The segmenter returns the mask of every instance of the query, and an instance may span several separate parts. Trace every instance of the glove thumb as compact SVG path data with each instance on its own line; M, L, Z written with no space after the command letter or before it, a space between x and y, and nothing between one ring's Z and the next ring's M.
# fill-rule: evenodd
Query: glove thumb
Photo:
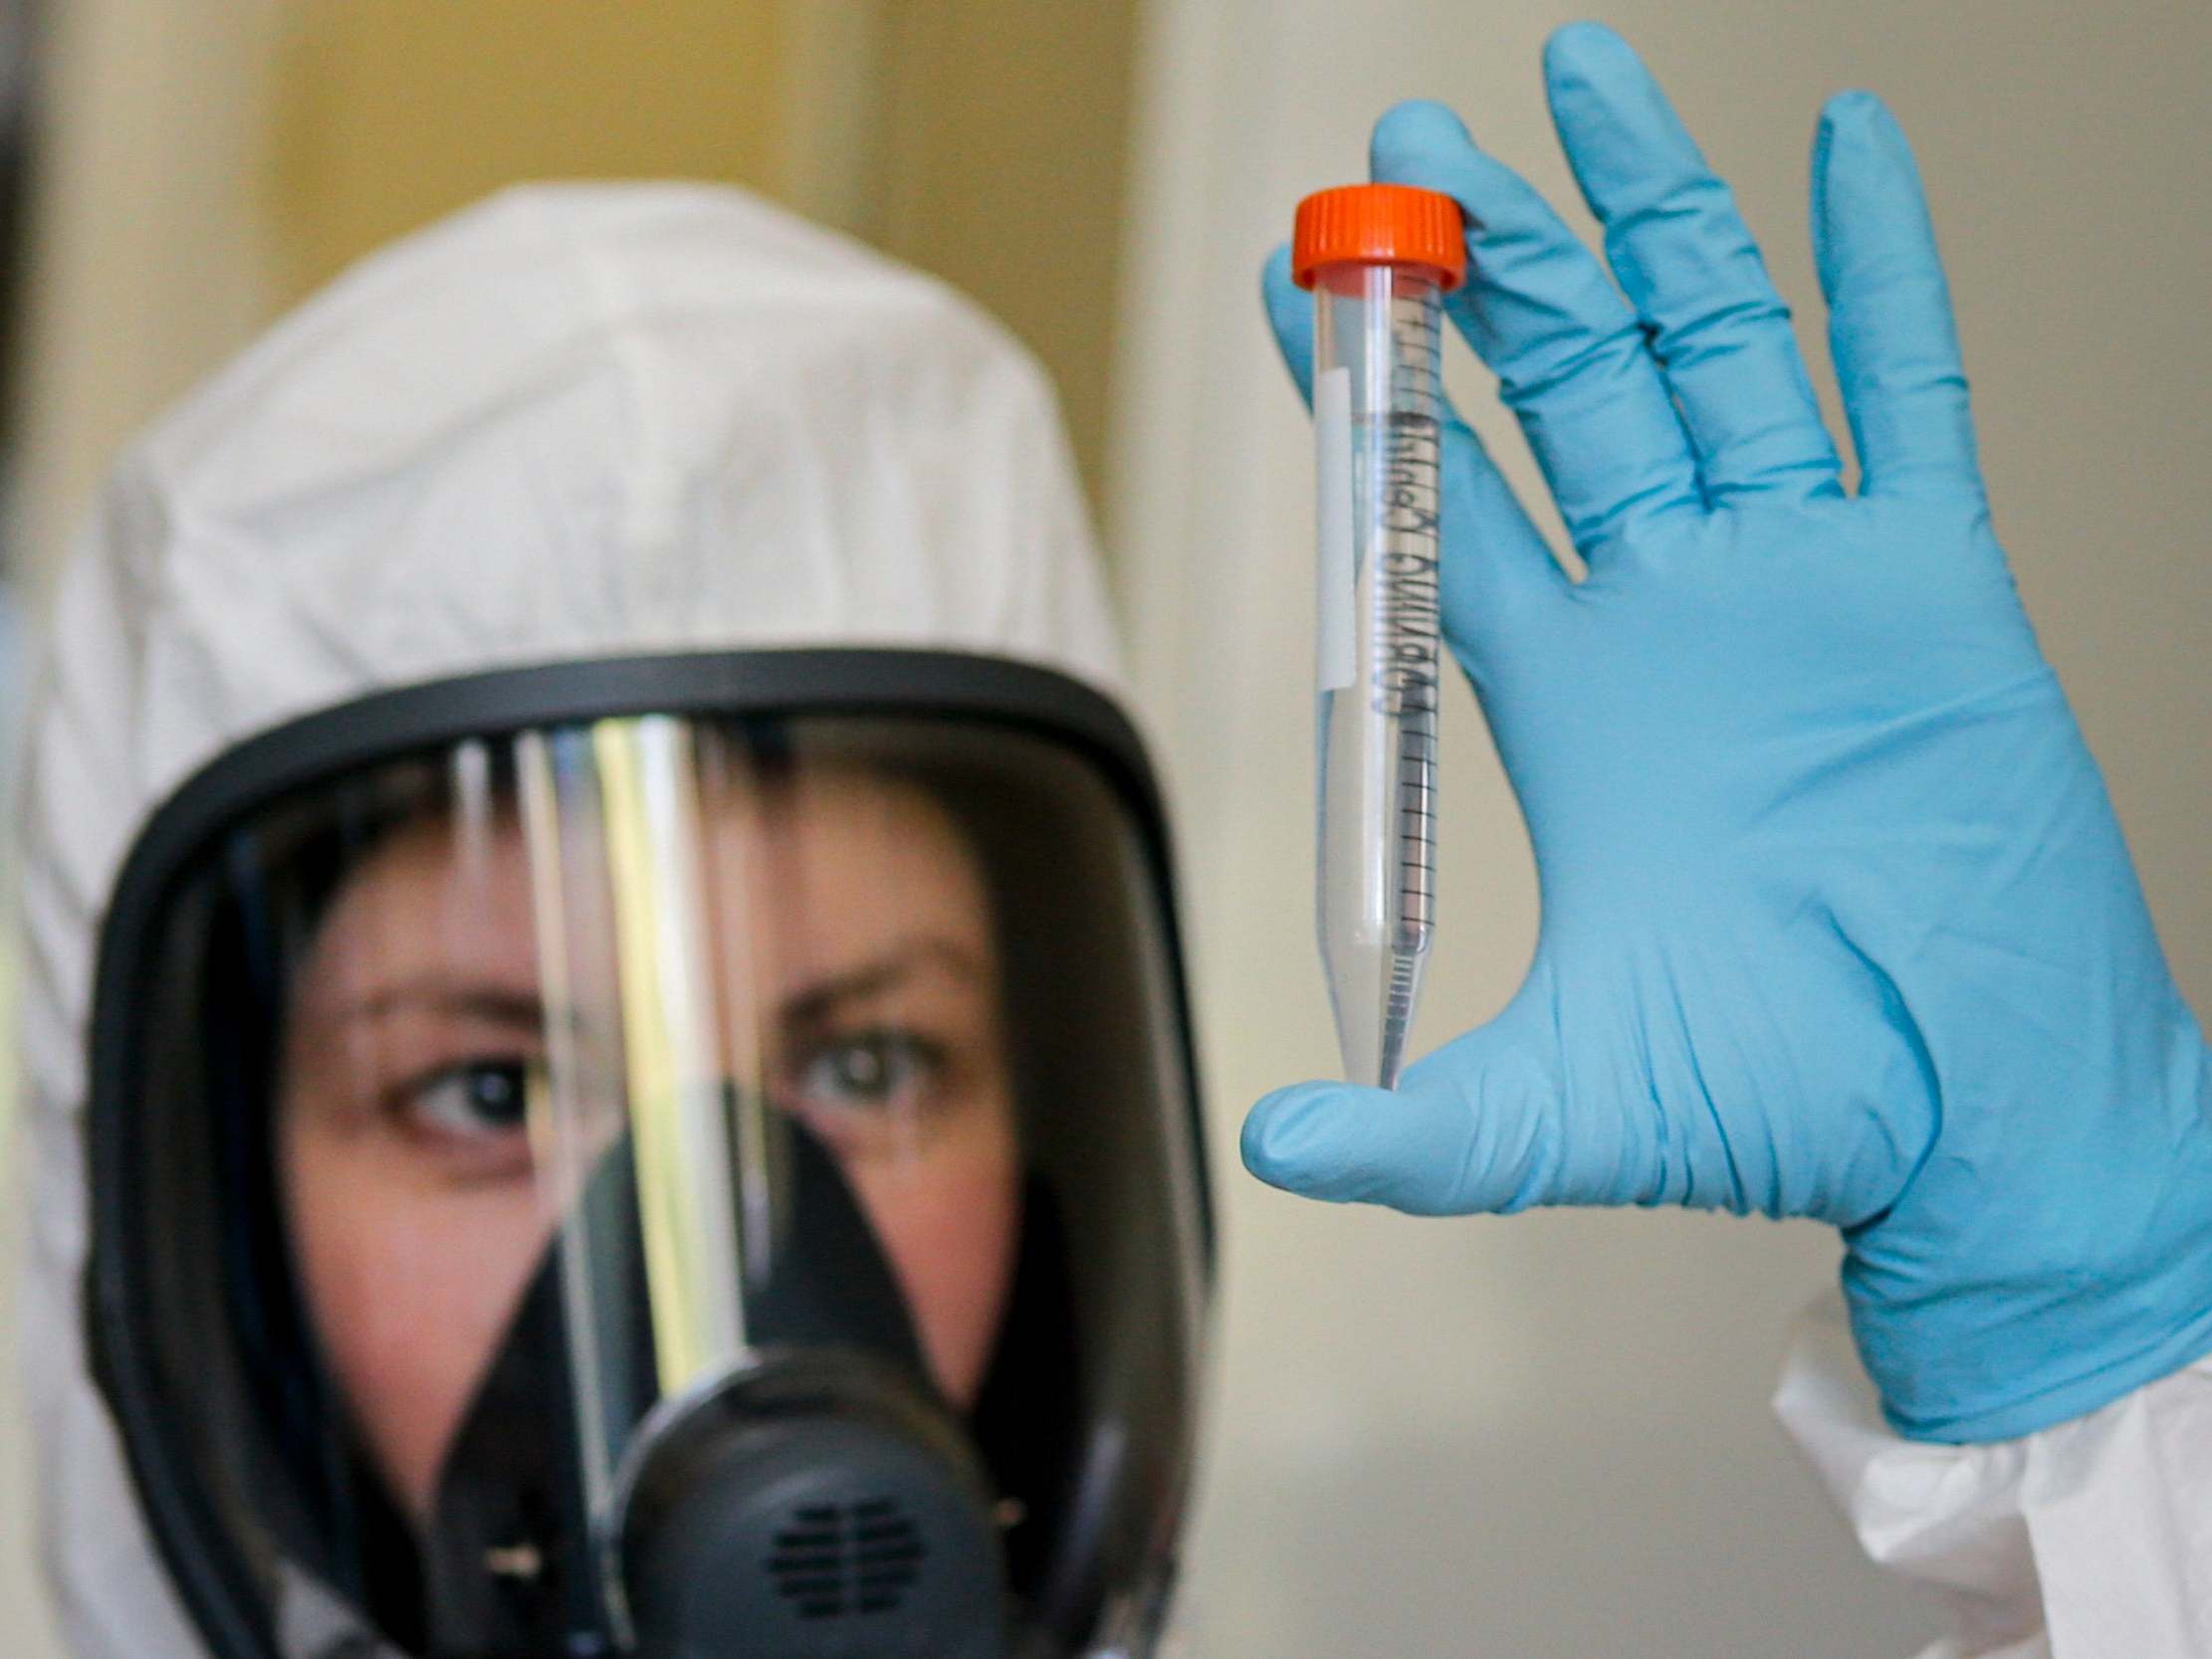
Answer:
M1512 1211L1538 1204L1619 1201L1620 1152L1568 1135L1563 1068L1549 1028L1532 1022L1519 1001L1497 1020L1454 1041L1412 1068L1396 1091L1314 1082L1274 1092L1255 1105L1242 1128L1241 1151L1248 1170L1271 1185L1313 1198L1380 1203L1418 1215Z

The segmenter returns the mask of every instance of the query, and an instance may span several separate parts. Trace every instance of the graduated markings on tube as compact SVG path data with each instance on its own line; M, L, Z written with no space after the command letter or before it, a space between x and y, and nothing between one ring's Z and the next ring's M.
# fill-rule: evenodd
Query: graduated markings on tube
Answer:
M1352 481L1351 370L1341 366L1324 370L1315 380L1313 400L1317 479L1317 596L1316 681L1319 691L1328 692L1350 687L1356 678L1355 590L1356 584Z

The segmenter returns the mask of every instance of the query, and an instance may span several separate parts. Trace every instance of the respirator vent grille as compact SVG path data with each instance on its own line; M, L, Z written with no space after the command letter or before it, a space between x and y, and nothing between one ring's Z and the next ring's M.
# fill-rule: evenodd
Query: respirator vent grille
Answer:
M778 1594L803 1619L816 1620L896 1611L916 1581L927 1550L922 1530L895 1500L880 1498L849 1504L814 1504L793 1508L777 1533L765 1566Z

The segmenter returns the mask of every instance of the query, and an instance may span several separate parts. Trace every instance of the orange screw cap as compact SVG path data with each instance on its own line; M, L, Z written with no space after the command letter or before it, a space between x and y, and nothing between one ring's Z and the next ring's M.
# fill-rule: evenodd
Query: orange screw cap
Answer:
M1464 280L1466 265L1462 212L1454 199L1440 193L1404 185L1370 184L1333 188L1307 196L1297 205L1292 248L1292 278L1301 288L1312 288L1317 271L1331 264L1351 263L1423 266L1438 272L1445 292L1457 288Z

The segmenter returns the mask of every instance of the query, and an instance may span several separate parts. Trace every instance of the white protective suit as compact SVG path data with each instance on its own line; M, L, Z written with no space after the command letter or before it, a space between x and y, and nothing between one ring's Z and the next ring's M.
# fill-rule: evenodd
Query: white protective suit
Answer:
M58 1612L79 1659L182 1659L202 1652L142 1525L108 1411L88 1373L78 1292L89 1240L81 1136L96 933L123 857L154 807L187 775L252 732L382 688L531 662L753 646L893 645L962 649L1037 662L1111 691L1117 668L1095 552L1051 394L1035 365L1003 332L944 287L729 189L659 184L510 190L371 259L296 313L153 429L118 465L61 591L31 762L23 892L27 1154L35 1206L20 1308Z
M1050 396L1032 363L995 328L941 287L727 189L668 185L540 187L507 192L370 260L292 317L150 432L118 465L64 586L33 742L22 908L28 937L22 1028L34 1216L21 1310L59 1614L79 1659L190 1659L201 1652L141 1523L108 1412L87 1371L79 1292L89 1233L80 1130L96 933L123 855L157 803L194 769L255 731L382 688L501 666L665 650L811 644L910 644L1024 657L1110 688L1114 654L1093 552ZM2212 1469L2212 1360L2082 1420L2003 1447L1907 1446L1880 1429L1841 1329L1827 1329L1797 1350L1777 1405L1882 1561L1951 1589L1970 1632L1941 1654L2164 1659L2212 1653L2212 1505L2189 1503L2176 1471Z

